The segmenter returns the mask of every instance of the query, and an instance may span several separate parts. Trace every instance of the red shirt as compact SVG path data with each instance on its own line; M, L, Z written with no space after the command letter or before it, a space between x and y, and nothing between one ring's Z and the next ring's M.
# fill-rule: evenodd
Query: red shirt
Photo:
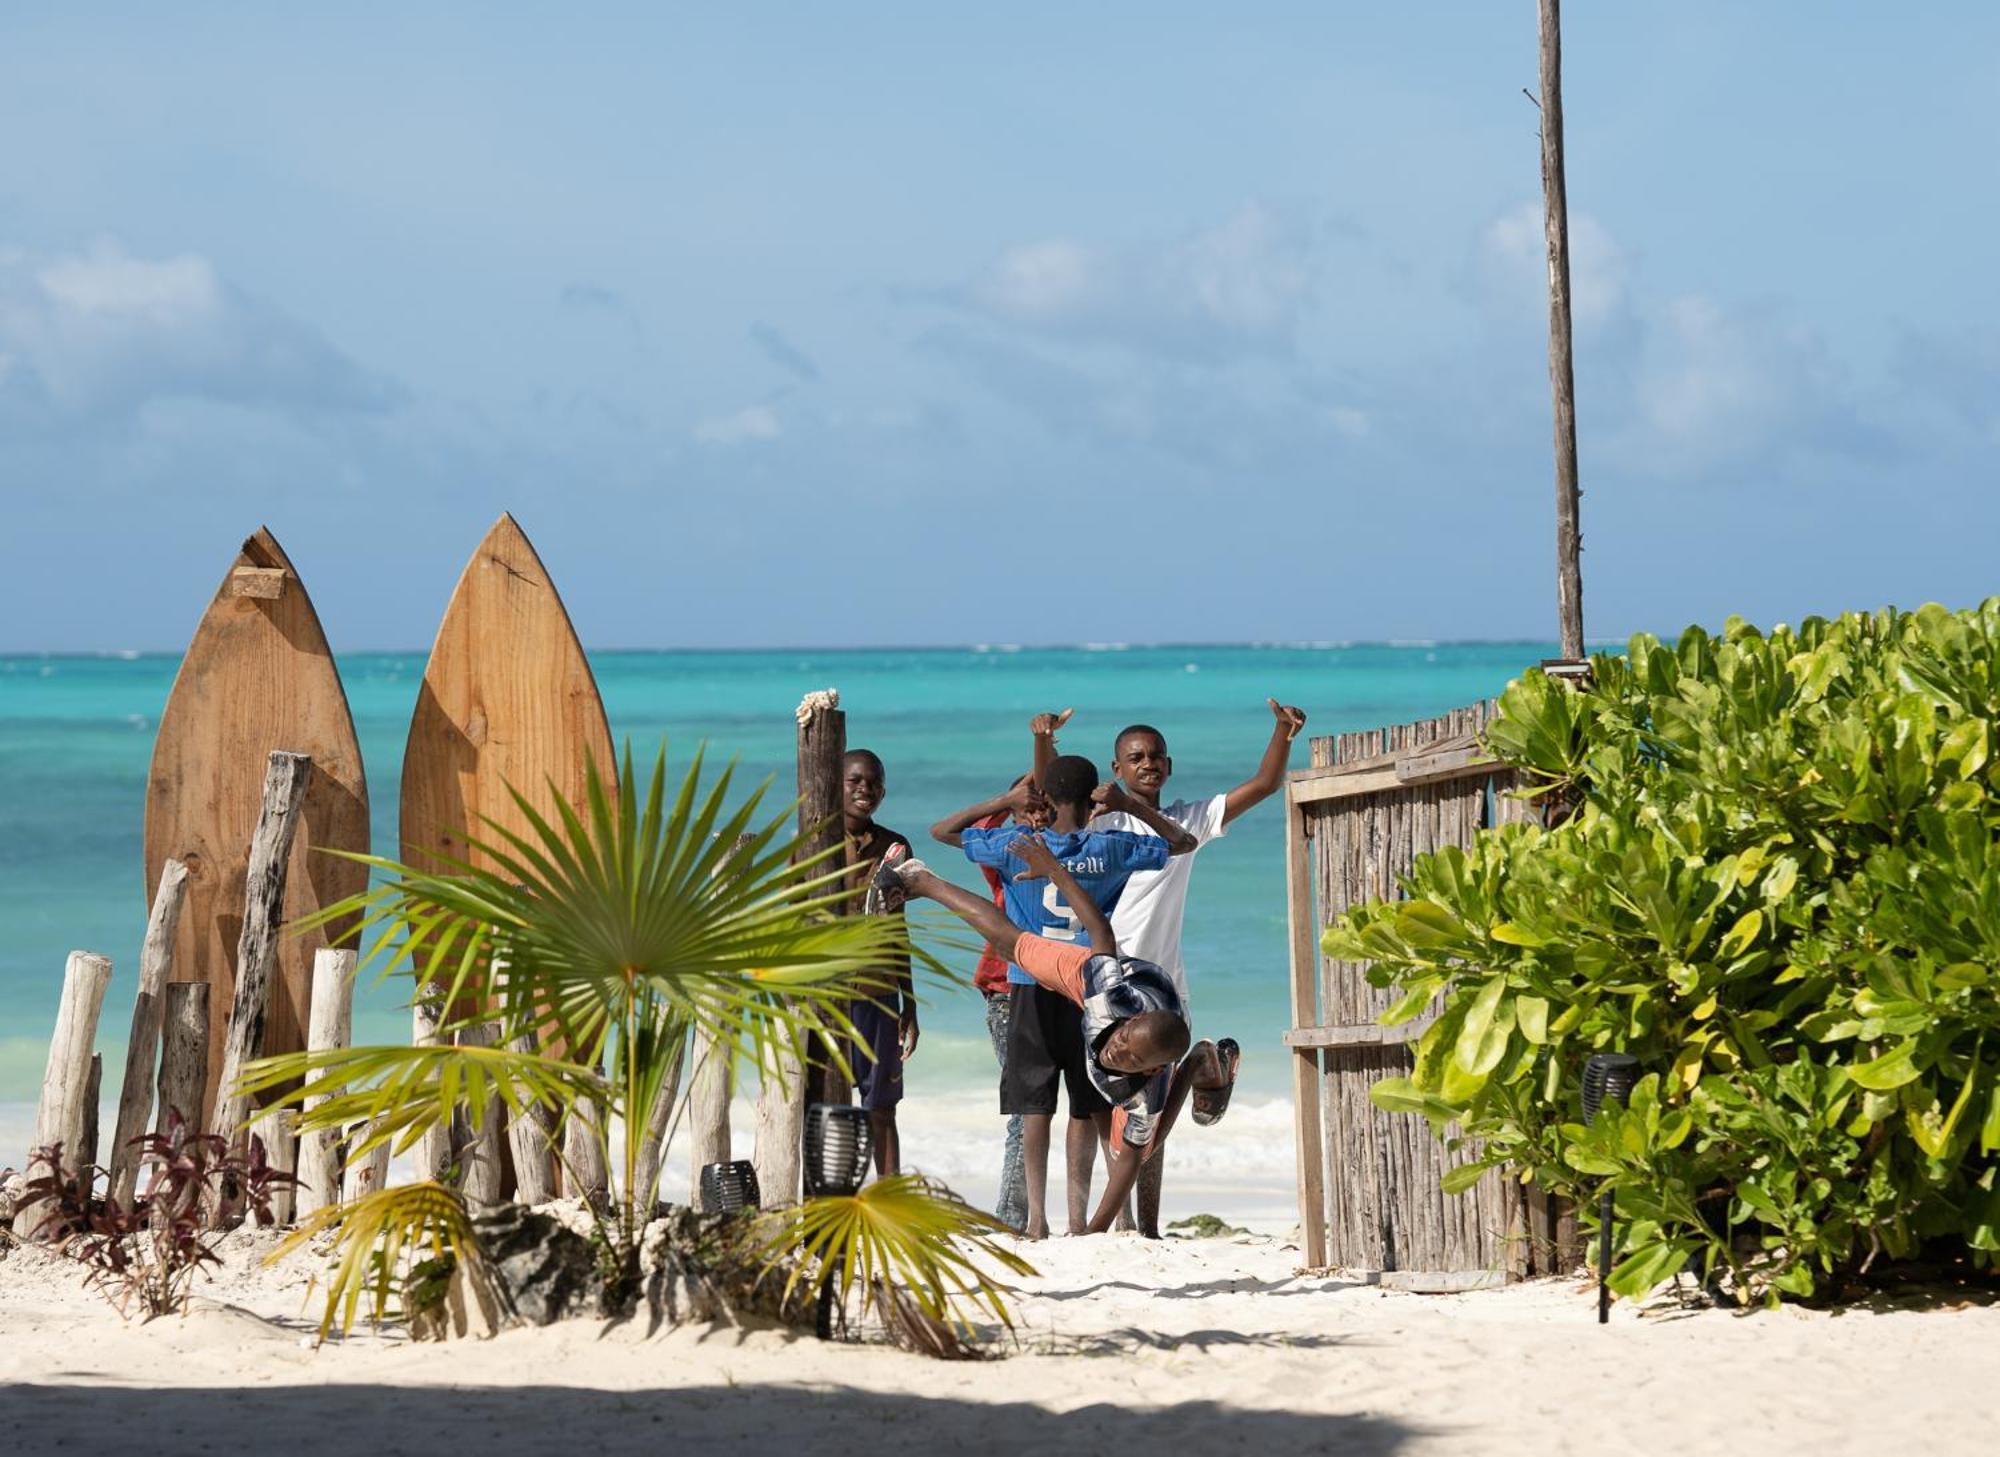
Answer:
M974 971L974 985L981 993L1005 995L1009 990L1007 973L1009 964L1006 958L996 954L992 946L987 944ZM992 867L981 866L996 906L1005 911L1004 882L999 871ZM1000 813L978 821L972 828L985 829L998 828L1007 822L1008 814Z

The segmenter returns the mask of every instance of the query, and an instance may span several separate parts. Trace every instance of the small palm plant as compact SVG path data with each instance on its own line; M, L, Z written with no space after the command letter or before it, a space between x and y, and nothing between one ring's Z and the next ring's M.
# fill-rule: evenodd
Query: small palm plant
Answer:
M537 1111L553 1125L558 1159L569 1124L589 1130L613 1179L608 1199L593 1207L612 1309L637 1297L640 1238L657 1205L659 1160L647 1127L672 1129L686 1101L676 1090L691 1036L772 1078L816 1048L844 1067L848 1002L888 991L886 968L908 955L939 974L944 968L911 945L902 918L840 916L849 894L837 847L814 855L781 815L755 826L766 782L731 811L729 768L704 793L699 753L670 804L664 745L640 805L628 746L615 791L590 766L585 816L560 801L554 823L513 790L529 834L497 826L477 847L488 864L450 863L437 871L362 856L383 878L366 894L324 909L309 925L352 916L379 934L369 962L413 978L416 994L442 1009L436 1045L364 1046L270 1057L250 1065L243 1087L298 1102L309 1078L316 1105L299 1115L300 1133L364 1129L349 1146L351 1159L386 1141L399 1153L460 1117L477 1131L495 1101L515 1117ZM1009 1320L998 1286L958 1251L960 1238L1018 1274L1030 1268L991 1240L1003 1227L936 1186L911 1184L871 1203L866 1220L815 1215L816 1200L776 1222L771 1268L809 1264L848 1284L862 1271L864 1297L884 1310L910 1305L962 1329L973 1312ZM293 1240L339 1225L344 1250L329 1291L326 1324L349 1325L363 1296L379 1316L388 1306L399 1260L475 1258L457 1191L430 1181L323 1210ZM910 1282L902 1301L873 1289L888 1279Z

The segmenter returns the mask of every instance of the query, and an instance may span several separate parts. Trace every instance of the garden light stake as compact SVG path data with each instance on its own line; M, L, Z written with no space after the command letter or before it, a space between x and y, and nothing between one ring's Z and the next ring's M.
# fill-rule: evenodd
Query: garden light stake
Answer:
M1593 1054L1586 1062L1583 1073L1582 1102L1585 1126L1591 1126L1605 1102L1615 1102L1623 1107L1638 1078L1638 1060L1629 1054L1617 1053ZM1608 1323L1609 1307L1608 1273L1613 1244L1612 1235L1614 1216L1613 1196L1608 1184L1600 1194L1598 1271L1599 1277L1598 1324Z

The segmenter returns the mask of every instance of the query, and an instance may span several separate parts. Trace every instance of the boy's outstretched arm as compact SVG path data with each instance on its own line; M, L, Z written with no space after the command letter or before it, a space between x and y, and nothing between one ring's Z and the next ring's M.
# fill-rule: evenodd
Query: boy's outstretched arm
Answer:
M1199 847L1199 841L1184 827L1167 818L1157 807L1126 793L1120 783L1114 779L1101 784L1092 796L1097 813L1129 813L1166 841L1169 857L1190 853Z
M1054 884L1088 935L1091 950L1097 954L1117 956L1117 941L1102 911L1037 835L1027 834L1016 839L1008 848L1029 866L1016 879L1048 879Z
M1267 700L1276 721L1256 774L1226 794L1222 823L1227 824L1277 791L1283 785L1291 744L1306 723L1306 714L1299 708L1280 704L1273 698Z
M1030 728L1033 744L1031 771L1031 781L1038 789L1042 786L1047 768L1057 756L1056 734L1073 714L1074 708L1067 708L1058 713L1039 713L1030 720Z
M929 828L933 839L954 847L961 847L963 832L980 821L998 815L1023 815L1031 809L1038 795L1033 781L1025 781L998 796L949 815Z

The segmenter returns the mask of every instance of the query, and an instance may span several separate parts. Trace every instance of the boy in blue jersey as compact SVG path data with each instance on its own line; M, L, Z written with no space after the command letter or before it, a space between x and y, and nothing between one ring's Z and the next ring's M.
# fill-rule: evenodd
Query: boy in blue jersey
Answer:
M1017 965L1010 966L1009 1047L1001 1088L1001 1112L1023 1115L1029 1238L1046 1238L1046 1179L1057 1086L1066 1087L1070 1117L1066 1146L1071 1234L1084 1233L1089 1215L1088 1191L1097 1142L1111 1135L1111 1108L1089 1079L1080 1010L1066 999L1038 989L1033 978ZM1151 807L1130 799L1117 784L1101 785L1095 765L1080 756L1059 756L1042 768L1040 788L1052 811L1052 824L1035 833L1095 909L1108 916L1133 873L1164 868L1170 856L1194 850L1195 838ZM1031 867L1014 848L1022 833L1018 827L970 829L978 821L1013 808L1016 790L938 822L932 837L963 849L969 861L1001 873L1008 922L1020 929L1054 942L1086 943L1089 933L1060 881L1018 878ZM1132 813L1151 833L1088 829L1093 813Z

